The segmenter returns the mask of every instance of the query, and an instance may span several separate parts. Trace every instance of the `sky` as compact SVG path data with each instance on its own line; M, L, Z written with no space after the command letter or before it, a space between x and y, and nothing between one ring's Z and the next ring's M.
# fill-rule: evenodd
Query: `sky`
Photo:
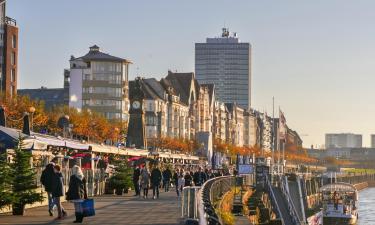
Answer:
M219 36L223 26L228 27L231 32L237 32L241 42L250 42L252 46L252 107L272 115L272 97L275 97L276 113L279 106L284 111L288 126L300 133L306 147L324 144L324 133L349 132L363 134L364 147L370 145L370 134L375 133L375 106L374 102L375 90L375 12L375 0L326 0L304 1L295 0L271 1L240 0L236 1L212 0L203 1L199 0L181 1L170 0L156 1L136 0L132 1L122 0L63 0L7 0L7 15L16 19L19 27L19 88L63 87L63 69L69 67L68 63L71 55L78 57L88 52L88 47L96 44L100 46L102 51L134 61L130 73L131 79L137 76L160 78L166 76L168 70L183 72L194 72L194 43L205 42L205 38Z

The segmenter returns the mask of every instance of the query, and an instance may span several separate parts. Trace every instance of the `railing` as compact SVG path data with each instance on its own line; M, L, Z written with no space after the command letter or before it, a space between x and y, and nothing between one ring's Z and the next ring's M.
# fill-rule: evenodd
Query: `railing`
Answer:
M214 178L205 182L200 190L199 189L197 202L198 204L198 216L200 225L221 225L222 223L219 218L215 211L215 205L218 201L223 195L224 193L228 192L235 183L235 177L231 176L220 177Z
M82 169L83 173L86 179L86 184L87 188L88 196L92 196L103 195L105 192L105 184L107 177L105 173L104 169L98 169L94 170L90 169ZM69 183L71 174L71 170L69 169L63 168L61 171L63 175L64 183L65 187L67 188ZM44 168L43 168L37 167L39 168L33 168L36 173L36 178L35 183L38 188L42 188L42 184L40 182L40 177Z
M287 201L288 206L288 210L293 221L293 224L298 225L304 225L305 223L305 222L300 220L295 206L292 200L289 192L287 176L283 176L281 179L281 189L284 196Z
M267 175L266 176L266 188L268 192L270 195L271 199L271 203L274 209L276 209L276 213L277 217L281 220L283 225L285 225L285 222L283 218L282 217L281 211L274 193L272 187L272 185Z

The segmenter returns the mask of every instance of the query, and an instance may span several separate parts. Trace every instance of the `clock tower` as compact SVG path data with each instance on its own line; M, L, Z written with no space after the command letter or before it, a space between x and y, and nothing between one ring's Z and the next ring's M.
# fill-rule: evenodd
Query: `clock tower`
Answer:
M134 146L137 148L145 149L147 147L145 144L145 136L144 117L143 104L144 94L142 88L142 79L138 77L133 81L129 81L129 100L130 98L129 122L127 138L127 146Z

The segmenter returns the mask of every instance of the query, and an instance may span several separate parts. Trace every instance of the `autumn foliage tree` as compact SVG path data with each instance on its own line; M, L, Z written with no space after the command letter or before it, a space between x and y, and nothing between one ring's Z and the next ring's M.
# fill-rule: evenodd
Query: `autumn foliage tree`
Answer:
M24 114L29 112L33 131L46 133L55 136L62 136L63 132L62 128L58 126L58 122L61 117L65 116L69 116L69 122L72 126L71 135L76 138L101 143L105 141L110 141L113 143L120 141L126 132L127 126L125 122L118 120L107 120L104 116L86 109L79 111L77 109L66 106L61 106L53 107L50 111L46 111L44 105L43 101L32 100L27 96L17 95L13 97L9 97L0 96L0 105L5 109L7 126L13 128L22 129L23 123L22 119Z

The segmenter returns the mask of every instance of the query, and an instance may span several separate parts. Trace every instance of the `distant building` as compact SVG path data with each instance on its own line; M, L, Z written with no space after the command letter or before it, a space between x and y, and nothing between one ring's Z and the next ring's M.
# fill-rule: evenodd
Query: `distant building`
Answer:
M18 29L17 25L16 20L6 16L6 0L0 0L0 92L11 96L17 93L18 54Z
M362 146L362 135L358 134L348 133L335 133L337 134L331 133L333 134L326 134L325 137L325 144L326 148L361 148Z
M39 100L44 102L46 110L50 110L55 106L61 106L66 105L66 107L69 103L68 100L63 96L65 96L69 93L66 92L68 91L63 88L50 88L42 87L38 89L19 89L18 91L18 95L21 95L28 96L33 100Z
M197 80L201 84L214 84L215 86L217 99L218 100L224 103L236 103L246 110L251 107L251 44L242 42L241 43L235 32L231 37L228 29L224 28L221 37L211 38L207 38L205 43L195 43L195 71Z
M373 133L371 136L371 148L375 148L375 136Z
M117 57L101 52L99 47L94 44L86 55L76 58L73 55L70 60L70 68L69 77L66 73L64 78L69 79L69 106L79 109L88 109L104 116L108 119L128 120L129 106L129 99L128 95L129 91L128 86L128 67L131 62L125 59Z

